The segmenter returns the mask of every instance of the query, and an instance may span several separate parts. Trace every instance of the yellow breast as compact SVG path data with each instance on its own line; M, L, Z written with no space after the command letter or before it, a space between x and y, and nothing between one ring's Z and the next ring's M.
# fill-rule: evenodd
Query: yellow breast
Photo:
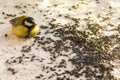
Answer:
M30 34L29 37L33 37L33 36L37 35L40 29L40 28L37 24L34 29L33 27L33 29Z
M13 25L12 29L14 34L19 37L25 37L27 34L28 29L26 27L22 26L16 26L14 27Z
M12 29L14 34L19 37L23 37L23 38L27 36L27 35L30 37L32 37L36 35L37 33L38 35L39 30L39 26L37 24L34 29L33 27L33 29L30 33L30 35L28 35L28 30L27 28L23 26L19 26L15 27L13 25Z

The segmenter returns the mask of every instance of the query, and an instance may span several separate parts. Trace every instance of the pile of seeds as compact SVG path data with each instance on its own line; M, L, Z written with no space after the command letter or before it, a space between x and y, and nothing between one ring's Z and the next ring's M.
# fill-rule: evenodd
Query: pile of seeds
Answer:
M55 62L57 58L61 56L65 56L70 59L67 60L74 65L73 69L71 70L64 70L64 72L62 73L57 73L58 75L62 77L57 77L57 80L63 80L68 78L64 76L68 74L77 78L80 78L81 76L85 76L86 78L91 80L94 79L115 79L111 74L110 72L112 71L114 67L111 63L109 62L120 58L120 56L116 50L116 52L112 52L117 48L114 49L114 47L119 41L119 36L118 34L114 35L103 35L106 30L107 30L105 26L102 26L97 23L90 21L85 24L87 24L86 29L82 30L79 30L79 19L73 18L69 18L71 19L76 23L71 25L70 24L62 25L52 24L51 22L51 27L47 27L45 28L47 33L44 34L53 34L54 37L59 38L60 38L59 40L55 40L50 37L35 37L34 43L31 46L31 47L37 44L38 50L40 46L46 51L50 53L50 60L54 62ZM50 70L54 72L56 70L56 66L61 69L64 67L65 69L67 65L66 60L62 59L60 64L50 68ZM70 54L65 54L61 52L65 51L63 52L69 52L70 50ZM25 48L24 46L22 51L27 52L29 52L30 51L24 50ZM46 30L50 28L51 29L49 32ZM68 56L75 54L74 56L70 57ZM25 49L29 49L30 46L27 46L29 47ZM50 44L54 44L55 45L50 45ZM52 78L52 76L49 77Z
M104 30L104 28L98 24L94 23L90 24L86 24L88 25L86 30L82 31L77 30L77 26L75 25L71 25L73 26L68 25L62 28L56 30L55 33L56 31L58 36L59 35L63 41L64 42L69 40L70 41L70 45L67 47L71 46L72 54L76 54L75 56L68 60L76 67L71 71L67 71L67 73L76 77L79 77L85 74L85 77L92 80L93 78L98 79L114 79L114 78L110 73L111 70L112 72L113 65L110 64L110 61L115 59L119 58L120 55L111 52L111 48L118 43L118 35L103 36L101 35ZM96 69L93 69L94 68Z

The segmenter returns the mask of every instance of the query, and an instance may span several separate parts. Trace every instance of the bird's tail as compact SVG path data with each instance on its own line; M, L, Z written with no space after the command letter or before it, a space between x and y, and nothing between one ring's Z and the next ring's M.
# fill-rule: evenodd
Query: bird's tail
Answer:
M16 23L19 17L15 18L8 21L14 26L16 26Z

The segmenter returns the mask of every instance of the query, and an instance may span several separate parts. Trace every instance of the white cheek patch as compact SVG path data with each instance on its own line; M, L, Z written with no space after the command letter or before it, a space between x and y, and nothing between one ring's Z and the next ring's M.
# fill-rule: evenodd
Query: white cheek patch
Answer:
M32 23L30 23L26 21L25 20L25 25L28 26L32 26Z

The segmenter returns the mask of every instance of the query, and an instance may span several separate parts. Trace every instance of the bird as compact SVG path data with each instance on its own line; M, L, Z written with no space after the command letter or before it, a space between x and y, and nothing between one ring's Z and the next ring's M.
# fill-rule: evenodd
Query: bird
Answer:
M33 37L39 33L40 29L40 27L38 26L33 18L34 17L31 17L24 15L22 16L17 17L13 19L12 19L9 21L12 26L12 30L15 35L21 38L28 38Z

